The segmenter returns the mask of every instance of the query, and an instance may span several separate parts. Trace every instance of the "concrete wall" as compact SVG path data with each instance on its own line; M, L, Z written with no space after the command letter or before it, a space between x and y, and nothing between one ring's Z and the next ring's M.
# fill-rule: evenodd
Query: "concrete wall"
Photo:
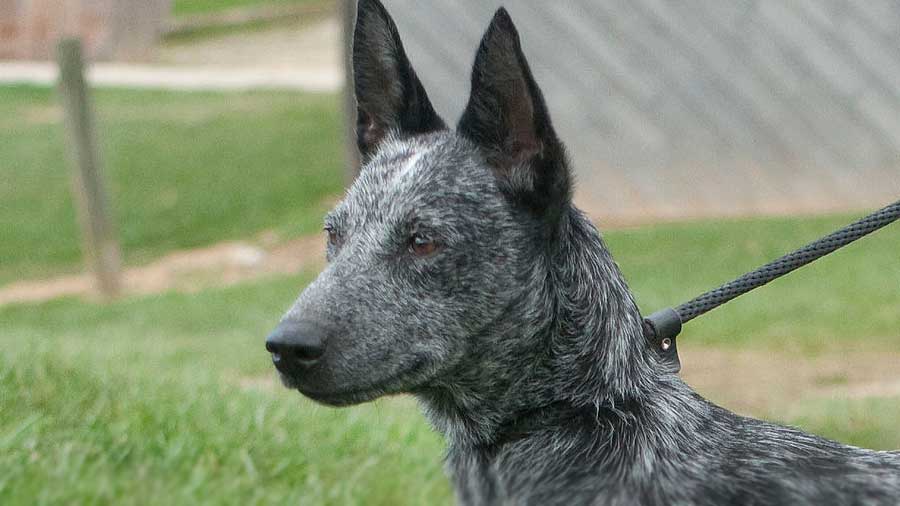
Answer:
M52 58L56 42L60 37L76 35L82 37L89 56L99 60L142 60L150 56L170 13L171 0L0 0L0 59L47 59Z
M458 118L469 92L469 73L477 45L496 7L505 4L520 29L525 52L552 108L555 124L569 147L578 169L581 200L598 215L625 219L739 214L817 212L877 207L900 198L900 4L895 0L430 0L383 0L397 22L409 54L439 112L451 123Z

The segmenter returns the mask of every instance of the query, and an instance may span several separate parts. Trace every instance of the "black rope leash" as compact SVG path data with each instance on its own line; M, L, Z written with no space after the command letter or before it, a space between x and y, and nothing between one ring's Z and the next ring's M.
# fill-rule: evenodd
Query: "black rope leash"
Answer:
M856 222L719 287L709 291L675 308L667 308L656 312L647 317L644 322L644 335L651 343L676 370L681 370L675 341L684 324L750 291L787 274L900 219L900 200Z

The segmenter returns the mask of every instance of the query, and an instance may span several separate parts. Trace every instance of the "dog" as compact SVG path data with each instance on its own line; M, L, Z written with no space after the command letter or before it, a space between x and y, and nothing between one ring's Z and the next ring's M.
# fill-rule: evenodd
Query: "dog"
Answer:
M847 446L790 428L739 416L704 400L665 365L643 336L641 312L595 226L572 203L572 177L564 146L556 136L543 96L529 69L515 26L505 9L498 10L478 48L472 74L470 99L455 131L449 128L434 109L407 56L393 20L378 0L359 0L353 48L354 85L358 104L357 138L363 164L358 178L326 220L328 266L302 293L265 344L285 385L324 405L345 406L405 392L417 397L431 423L448 441L447 467L460 505L699 504L791 505L800 504L900 504L900 453L871 451Z

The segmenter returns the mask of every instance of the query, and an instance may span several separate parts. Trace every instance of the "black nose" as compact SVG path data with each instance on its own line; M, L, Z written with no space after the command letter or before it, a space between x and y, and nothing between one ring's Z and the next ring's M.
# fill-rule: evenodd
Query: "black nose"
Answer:
M272 355L273 362L280 371L285 372L295 371L298 367L311 366L321 358L325 351L325 331L321 326L307 321L296 321L286 320L280 324L268 337L266 341L266 348Z

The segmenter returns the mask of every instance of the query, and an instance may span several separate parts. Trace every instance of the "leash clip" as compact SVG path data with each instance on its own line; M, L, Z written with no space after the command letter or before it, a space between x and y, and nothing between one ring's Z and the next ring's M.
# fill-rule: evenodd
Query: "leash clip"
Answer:
M652 347L659 355L665 364L672 368L672 371L678 373L681 369L681 363L678 355L676 339L682 329L682 319L678 312L671 308L666 308L650 315L644 319L644 335Z

